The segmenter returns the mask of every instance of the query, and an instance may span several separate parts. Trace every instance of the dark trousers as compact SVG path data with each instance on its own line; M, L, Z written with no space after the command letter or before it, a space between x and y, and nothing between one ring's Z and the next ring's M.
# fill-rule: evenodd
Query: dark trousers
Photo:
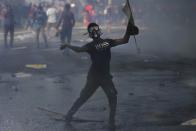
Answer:
M61 30L60 36L61 42L63 43L67 42L65 43L69 44L71 43L72 33L72 28L68 29L64 28ZM66 40L66 41L65 42L65 40Z
M14 25L4 25L4 43L5 47L8 47L7 38L8 40L8 33L10 33L10 46L13 47L14 35Z
M101 86L106 95L108 99L110 108L109 121L110 124L114 124L115 122L116 107L117 103L117 92L114 86L113 82L111 78L102 78L96 79L88 78L87 82L85 86L81 92L79 97L75 102L69 111L68 110L67 117L72 117L83 104L89 99L98 88L100 86Z
M45 26L43 26L37 29L36 30L36 36L37 48L39 48L40 44L40 39L39 41L40 34L40 32L44 40L45 46L46 47L48 47L47 36L46 38L45 30Z

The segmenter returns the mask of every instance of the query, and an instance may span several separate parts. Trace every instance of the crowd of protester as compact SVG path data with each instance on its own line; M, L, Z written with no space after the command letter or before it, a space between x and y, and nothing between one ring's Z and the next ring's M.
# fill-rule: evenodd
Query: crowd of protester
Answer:
M16 27L22 29L31 30L33 29L36 33L36 38L39 48L39 35L42 34L47 48L47 37L50 37L49 30L55 29L62 18L65 10L65 4L71 1L61 0L53 0L53 2L48 2L44 1L40 3L25 3L18 5L11 5L7 3L0 3L0 18L1 28L4 32L5 46L8 47L7 40L8 33L10 33L10 46L14 45L13 44L14 34L14 28ZM121 25L125 23L125 16L122 11L123 3L121 1L115 0L111 3L106 0L73 0L70 4L70 9L74 16L74 24L75 26L75 21L81 26L87 27L89 23L94 22L102 25L106 25L109 32L112 25ZM173 21L174 25L181 24L189 24L192 20L189 13L188 8L190 11L190 6L186 6L185 4L181 3L176 4L175 2L162 2L154 0L145 1L141 0L131 2L135 16L134 16L139 23L139 25L147 24L149 26L159 24L163 22L168 23ZM68 34L68 44L71 38ZM69 21L73 17L68 17L67 21ZM61 38L62 42L66 38ZM192 3L188 5L193 5Z
M121 12L122 4L120 5L108 5L107 0L88 0L80 1L78 0L70 4L71 5L71 9L75 15L76 19L77 22L82 23L82 25L86 27L90 22L95 21L98 23L106 23L104 22L109 20L107 19L111 19L111 13L115 18L115 22L121 22L121 17L123 18L121 14L119 14L123 12ZM37 7L41 5L46 13L48 9L48 8L53 7L52 11L48 11L51 12L55 12L57 17L56 18L57 20L60 19L60 16L63 10L65 3L68 3L65 1L55 1L51 2L31 3L23 3L23 5L21 5L13 6L13 9L17 18L18 19L15 19L17 26L21 27L25 25L26 29L27 28L31 26L33 21L32 20L33 14L37 9ZM6 4L4 3L0 3L0 22L3 23L3 15L2 10L4 10Z
M75 25L75 20L81 26L88 27L89 23L94 22L102 24L102 22L106 23L110 26L112 19L112 15L117 17L119 12L118 6L108 5L106 0L96 0L90 1L92 0L88 0L84 1L76 1L68 4L69 6L65 6L68 1L55 1L51 2L29 3L12 4L8 3L0 3L0 18L1 28L4 32L4 39L5 47L13 46L14 36L14 32L15 28L28 30L36 32L36 39L37 47L41 46L40 45L40 34L43 38L46 47L48 47L48 37L50 37L50 30L58 30L59 27L62 28L60 34L60 38L62 42L66 39L69 44L71 40L72 27ZM8 37L10 33L10 40L9 45L7 41ZM122 19L116 19L116 22L120 21ZM70 9L70 15L68 13Z
M113 24L122 22L124 16L122 12L122 10L123 2L121 1L113 0L113 3L108 3L108 0L72 0L71 7L71 9L75 15L76 19L77 22L81 22L85 26L87 26L91 21L95 21L100 24L105 23L112 21ZM164 17L180 19L183 14L184 16L183 11L185 13L187 9L185 8L186 4L188 9L189 8L191 7L187 4L178 2L180 1L172 2L163 2L155 0L143 1L145 0L139 0L137 1L131 1L133 5L133 11L137 13L135 13L135 17L140 19L144 18L144 19L157 14L158 17ZM67 1L56 0L51 3L52 2L30 3L24 3L13 7L15 14L17 17L16 21L17 25L23 26L25 21L26 22L26 26L30 26L31 21L32 22L30 18L37 7L41 4L45 11L52 6L56 9L57 19L60 18L60 15L63 10L64 6L64 5ZM5 4L4 3L0 3L0 18L1 24L3 19L2 12L3 8L5 8ZM115 18L115 21L111 20Z

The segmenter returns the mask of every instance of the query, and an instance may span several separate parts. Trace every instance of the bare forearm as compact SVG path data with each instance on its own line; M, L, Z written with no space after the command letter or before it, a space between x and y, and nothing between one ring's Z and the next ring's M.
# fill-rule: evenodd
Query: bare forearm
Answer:
M130 35L129 34L127 29L125 34L124 37L121 39L121 44L125 44L129 42ZM127 28L128 29L128 28Z
M129 32L128 28L129 27L127 27L125 35L121 38L119 39L114 39L114 44L116 45L120 45L128 43L130 36L128 30Z
M123 39L125 43L123 44L128 43L130 36L130 32L133 28L133 24L129 22L127 26L125 34L123 38Z
M137 35L139 32L138 28L136 28L138 27L134 25L130 22L129 22L126 29L125 36L124 34L123 38L119 39L115 39L114 41L115 45L119 45L128 43L129 39L131 35Z

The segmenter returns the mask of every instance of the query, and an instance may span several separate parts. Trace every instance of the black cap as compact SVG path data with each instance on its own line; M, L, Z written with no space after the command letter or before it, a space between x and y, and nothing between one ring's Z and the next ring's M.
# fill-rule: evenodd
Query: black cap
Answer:
M90 26L91 27L96 26L100 26L98 24L94 23L90 23L87 28L88 32L87 32L82 35L88 35L89 33Z

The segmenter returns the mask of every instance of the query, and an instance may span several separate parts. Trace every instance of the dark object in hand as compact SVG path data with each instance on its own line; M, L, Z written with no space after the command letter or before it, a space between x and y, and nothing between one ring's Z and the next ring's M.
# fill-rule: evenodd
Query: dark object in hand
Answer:
M138 35L139 33L139 28L137 26L133 25L132 26L129 30L129 35Z
M67 46L63 44L60 46L60 50L62 50L66 48Z

